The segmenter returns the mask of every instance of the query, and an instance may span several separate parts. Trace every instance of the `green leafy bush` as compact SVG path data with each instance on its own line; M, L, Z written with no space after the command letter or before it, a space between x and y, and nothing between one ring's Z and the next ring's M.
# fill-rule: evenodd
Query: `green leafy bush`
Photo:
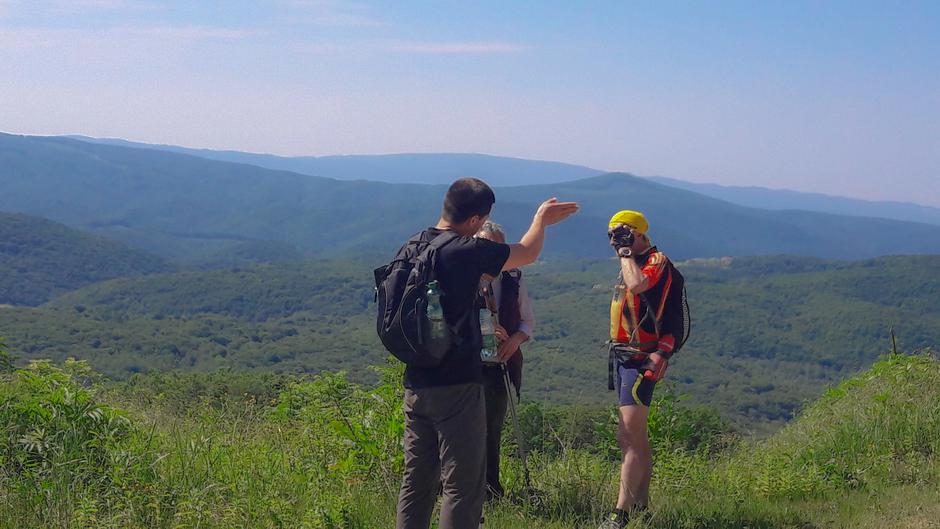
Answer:
M19 500L9 502L8 513L12 515L40 512L48 524L80 517L90 497L110 497L125 484L125 470L136 464L128 451L132 431L131 423L122 412L99 401L96 397L95 375L84 362L69 360L59 368L46 361L33 361L25 369L9 370L0 375L0 490L5 490Z
M377 368L381 375L382 382L374 388L367 389L348 381L344 373L318 375L312 382L292 382L282 393L270 415L276 420L287 421L319 433L317 440L326 465L329 470L347 478L362 482L377 478L389 488L400 479L403 466L401 443L404 430L404 420L401 410L403 394L400 365Z
M601 455L612 461L621 459L621 452L616 440L618 413L616 406L603 407L582 405L554 406L534 402L523 405L519 411L520 425L528 450L556 456L567 450L582 450ZM730 427L712 408L684 405L685 396L677 394L666 384L650 406L649 425L650 439L654 452L662 453L680 450L689 451L718 449L731 441L733 437ZM511 422L507 422L503 439L503 451L507 454L517 454L516 438Z
M119 411L95 400L94 375L84 361L68 361L60 368L45 361L33 361L27 368L6 373L0 386L0 422L3 426L0 448L2 467L4 473L41 480L53 473L58 465L68 465L69 471L88 480L95 480L107 476L112 453L122 447L130 432L130 421Z
M5 343L2 337L0 337L0 373L5 373L9 372L13 370L13 359L7 350Z

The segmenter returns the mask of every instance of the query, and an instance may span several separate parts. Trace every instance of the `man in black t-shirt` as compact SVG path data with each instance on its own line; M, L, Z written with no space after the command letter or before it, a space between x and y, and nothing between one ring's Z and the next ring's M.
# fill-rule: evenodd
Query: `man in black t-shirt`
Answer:
M438 493L443 486L443 499L438 529L477 529L482 512L485 485L485 413L480 353L482 345L477 298L482 277L497 277L500 272L532 263L540 254L544 241L546 227L562 221L577 211L577 204L550 199L540 205L529 229L518 244L508 245L474 237L488 217L495 199L492 189L480 179L462 178L453 183L446 194L441 217L436 226L425 231L428 240L448 229L461 236L441 248L435 273L443 293L441 300L445 321L455 330L455 344L438 367L430 368L407 367L405 373L405 431L404 435L405 467L397 511L396 529L427 529Z

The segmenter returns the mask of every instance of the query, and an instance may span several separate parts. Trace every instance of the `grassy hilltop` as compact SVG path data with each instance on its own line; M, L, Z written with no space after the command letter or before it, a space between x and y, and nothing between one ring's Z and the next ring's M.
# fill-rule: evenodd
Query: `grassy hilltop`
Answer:
M379 528L391 525L402 458L399 372L395 367L380 368L381 382L369 388L347 382L343 374L323 374L311 380L259 373L171 374L140 376L122 384L104 383L81 362L67 362L59 367L43 361L18 370L1 361L0 425L0 526L4 528L49 527L220 527ZM884 356L872 368L830 390L775 436L758 442L728 435L714 413L706 409L677 407L675 395L660 395L650 415L657 462L652 517L634 528L929 528L940 515L940 362L925 354ZM591 528L612 502L616 481L612 410L529 405L523 412L523 430L535 449L530 460L538 503L524 493L510 432L504 452L509 499L487 509L487 528Z

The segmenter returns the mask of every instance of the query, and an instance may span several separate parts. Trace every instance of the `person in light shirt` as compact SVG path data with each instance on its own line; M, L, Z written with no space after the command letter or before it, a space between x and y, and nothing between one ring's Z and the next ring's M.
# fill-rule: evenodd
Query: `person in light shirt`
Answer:
M488 500L499 499L504 493L499 476L501 434L506 415L509 395L504 381L503 368L508 370L510 380L518 398L521 390L523 357L520 346L533 336L535 319L530 298L520 268L502 271L499 276L486 283L482 290L484 300L497 317L496 336L499 343L498 350L499 363L484 364L483 372L487 430L486 445L486 492ZM505 235L501 226L491 221L486 221L477 236L498 243L505 243Z

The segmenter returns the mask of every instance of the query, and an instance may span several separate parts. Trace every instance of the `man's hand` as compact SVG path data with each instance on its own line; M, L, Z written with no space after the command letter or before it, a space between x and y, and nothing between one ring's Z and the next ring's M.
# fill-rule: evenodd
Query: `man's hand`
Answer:
M658 353L652 353L649 357L644 374L644 378L657 382L664 378L668 367L668 359L664 356Z
M542 203L538 209L535 216L544 226L548 226L556 224L566 219L578 211L579 205L575 202L558 202L557 198L552 198Z
M505 362L511 358L518 350L521 345L525 340L525 336L523 333L517 332L498 345L498 360L501 362Z
M503 266L502 270L508 270L533 263L537 260L544 244L546 227L563 221L578 211L579 207L576 202L558 202L557 198L551 198L540 205L536 212L531 225L518 244L510 244L510 254Z
M495 331L494 333L496 337L498 342L501 343L505 342L509 337L508 333L498 322L495 326Z

